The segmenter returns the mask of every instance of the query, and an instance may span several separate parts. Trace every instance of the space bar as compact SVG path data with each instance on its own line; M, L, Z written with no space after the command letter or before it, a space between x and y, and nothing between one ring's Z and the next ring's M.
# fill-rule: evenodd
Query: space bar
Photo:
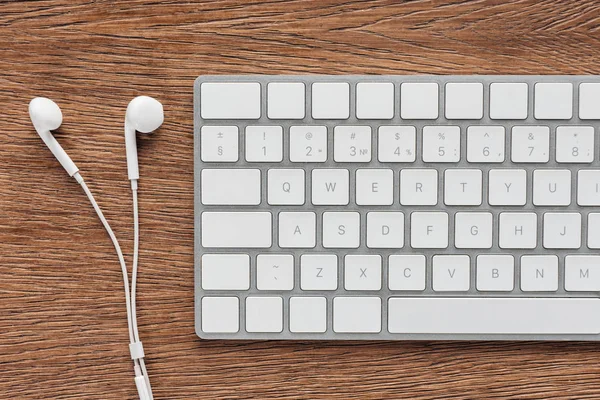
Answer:
M454 334L600 334L600 299L590 298L411 298L389 298L388 311L388 329L390 333Z

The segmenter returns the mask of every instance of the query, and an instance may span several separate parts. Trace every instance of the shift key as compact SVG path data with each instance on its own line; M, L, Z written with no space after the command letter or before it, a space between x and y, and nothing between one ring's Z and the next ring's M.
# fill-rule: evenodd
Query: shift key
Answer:
M206 248L269 248L272 244L272 216L270 212L202 212L201 237L202 246Z

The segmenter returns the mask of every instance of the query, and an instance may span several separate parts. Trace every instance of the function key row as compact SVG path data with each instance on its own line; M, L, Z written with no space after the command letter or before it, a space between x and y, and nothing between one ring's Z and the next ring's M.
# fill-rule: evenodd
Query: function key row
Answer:
M538 120L569 120L576 116L583 120L600 120L600 83L582 83L578 85L579 101L575 102L576 84L565 82L542 82L533 84L533 100L530 95L529 84L522 82L498 82L489 84L489 95L484 90L484 84L480 82L448 82L443 85L444 96L440 96L442 89L437 82L408 82L397 84L390 82L362 82L355 85L355 111L351 109L351 85L347 82L317 82L307 85L301 82L270 82L266 87L267 118L275 120L282 119L297 120L309 117L318 120L332 119L341 120L350 119L352 111L358 119L390 120L397 116L409 120L435 120L440 118L440 102L443 103L442 113L445 118L451 120L480 120L484 118L485 104L489 104L489 118L496 120L526 120L530 115L530 104L533 104L533 117ZM200 89L200 114L203 119L260 119L263 113L261 105L261 84L257 82L203 82ZM308 96L310 99L310 109L306 113ZM576 102L580 108L574 111ZM399 85L399 100L396 89Z
M550 161L550 128L546 126L514 126L511 131L511 160L518 163L546 163ZM590 126L558 126L556 130L556 162L561 163L592 163L595 158L595 141L594 128ZM422 131L422 158L423 162L455 163L461 160L461 128L457 126L425 126ZM505 128L501 126L471 126L466 129L467 151L467 161L475 163L501 163L505 161ZM380 126L378 130L378 161L383 162L411 163L416 161L417 129L413 126ZM328 131L326 126L292 126L289 130L289 159L293 162L326 162L328 155ZM334 162L372 162L372 131L370 126L336 126L333 131ZM282 126L246 126L245 131L245 157L247 162L282 162L284 158L283 142L284 138ZM203 126L201 130L201 159L205 162L237 162L239 158L239 135L237 126Z

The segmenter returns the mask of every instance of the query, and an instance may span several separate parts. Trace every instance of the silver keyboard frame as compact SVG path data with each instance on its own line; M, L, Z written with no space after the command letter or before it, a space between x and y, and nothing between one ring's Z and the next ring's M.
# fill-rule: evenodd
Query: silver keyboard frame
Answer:
M585 82L600 82L600 76L488 76L466 75L462 76L338 75L232 75L212 76L206 75L197 78L194 85L194 152L195 256L195 326L197 335L202 339L275 340L574 340L591 341L600 340L600 335L431 334L390 334L387 329L387 310L389 297L515 297L534 298L579 297L598 298L598 292L565 292L564 287L564 256L568 254L595 254L587 248L585 239L580 250L556 250L544 251L541 244L534 250L503 250L498 247L498 213L505 211L532 211L538 213L538 238L542 230L541 212L558 211L573 211L582 213L582 234L587 233L587 213L598 210L593 207L579 207L574 200L568 207L534 207L532 203L532 170L559 168L574 171L583 168L600 168L600 158L598 132L600 121L579 120L578 116L579 104L579 84ZM201 170L206 167L259 168L264 177L269 168L304 168L306 172L306 197L310 198L310 171L315 168L346 168L352 174L359 168L394 168L394 182L398 182L400 168L434 168L439 171L438 206L403 206L399 204L399 193L395 190L393 206L358 206L354 204L354 179L350 183L350 205L342 207L344 211L358 211L361 215L361 246L357 249L324 249L321 244L321 231L317 230L317 246L313 249L280 249L277 244L278 233L275 215L281 211L315 211L319 222L324 211L340 211L340 206L312 206L308 200L303 206L271 206L266 203L266 179L262 181L262 204L257 206L205 206L201 204L200 190ZM541 164L517 164L519 168L528 170L527 204L523 207L487 207L488 194L484 191L481 206L447 206L443 204L443 189L441 175L448 168L477 168L483 170L483 189L487 187L489 169L515 167L510 160L511 137L510 128L516 125L541 125L550 127L550 162ZM417 250L417 254L426 255L426 290L422 292L391 292L387 286L387 257L392 254L411 254L409 224L405 223L405 245L403 249L370 249L366 247L365 212L378 210L403 211L406 218L412 211L444 211L449 213L449 247L444 250ZM377 128L383 125L412 125L420 132L424 126L439 125L460 126L462 135L471 125L493 125L506 127L505 163L470 163L466 162L466 140L461 140L461 160L457 163L425 163L421 160L422 140L417 136L416 159L415 163L380 163L377 159ZM238 209L270 211L273 215L273 246L269 249L204 249L201 244L201 213L206 210L223 211ZM200 85L204 82L259 82L261 86L261 118L257 120L202 120L200 113ZM251 288L247 291L204 291L201 286L201 256L205 253L249 253L251 260ZM382 300L382 329L380 333L333 333L332 299L337 296L379 296ZM593 126L596 134L595 157L593 164L559 164L553 161L555 150L555 127L563 125L578 125ZM534 84L540 82L570 82L574 84L573 103L575 117L570 120L538 121L533 118ZM518 257L526 254L556 254L559 258L559 291L551 293L525 293L520 290ZM515 291L508 293L478 292L475 288L475 256L482 254L504 254L515 255ZM502 121L489 119L489 84L497 82L525 82L529 84L529 110L527 119ZM402 120L399 115L399 84L407 82L437 82L439 86L439 118L435 120ZM432 291L432 276L431 257L435 254L468 254L471 259L471 288L468 292L454 293L441 293ZM490 211L494 219L493 245L491 249L466 250L454 248L454 214L458 211ZM355 114L355 95L357 82L393 82L395 86L395 117L390 120L358 120ZM444 114L445 84L449 82L482 82L484 86L484 117L480 120L447 120ZM245 161L244 128L248 125L281 125L284 130L284 161L280 163L249 163ZM292 125L325 125L328 129L328 157L326 162L301 164L289 162L289 140L286 134ZM200 130L203 125L234 125L240 127L239 144L240 160L235 163L203 163L200 158ZM333 158L333 127L340 124L372 126L372 161L368 163L334 163ZM346 120L312 120L311 115L311 82L348 82L350 86L350 118ZM267 99L267 82L303 82L306 87L306 114L303 120L269 120L266 115ZM338 290L329 292L301 291L299 287L300 277L299 258L302 253L320 253L338 254ZM270 252L294 255L295 288L290 291L259 291L256 287L256 255ZM200 300L204 295L238 297L240 301L240 329L238 333L206 333L202 331ZM341 263L345 254L378 254L382 256L382 289L378 291L344 291L344 273ZM245 331L245 300L246 296L281 296L284 300L284 320L282 333L250 333ZM289 299L293 296L318 296L327 298L327 332L318 334L290 333L289 328ZM576 172L572 176L572 200L576 194Z

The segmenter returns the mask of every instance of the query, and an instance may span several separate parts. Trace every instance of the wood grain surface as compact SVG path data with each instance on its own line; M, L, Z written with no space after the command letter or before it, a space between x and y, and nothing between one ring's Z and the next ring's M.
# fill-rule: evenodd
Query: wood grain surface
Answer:
M152 136L139 135L141 232L139 322L156 399L600 399L600 347L595 343L435 342L246 342L200 341L194 333L193 250L193 109L192 84L199 74L423 74L600 74L600 4L597 0L515 1L401 1L366 0L174 1L143 0L125 1L64 0L60 1L1 1L0 6L0 351L0 399L133 399L136 395L129 355L123 291L118 261L108 238L79 186L67 176L34 132L26 108L32 96L49 96L63 108L64 122L56 136L78 165L119 238L130 263L132 243L132 215L124 152L123 129L125 106L137 94L156 96L165 106L166 121Z

